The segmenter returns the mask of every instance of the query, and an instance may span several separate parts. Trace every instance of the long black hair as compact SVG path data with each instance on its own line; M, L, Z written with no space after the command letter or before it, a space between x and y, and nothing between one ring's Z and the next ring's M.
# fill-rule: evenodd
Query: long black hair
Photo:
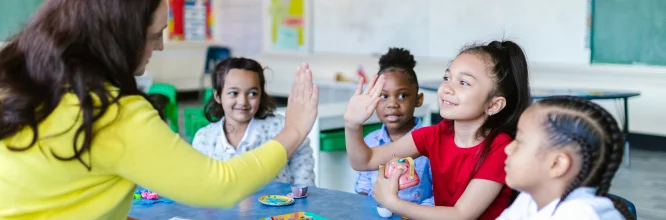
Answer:
M494 140L499 134L504 133L508 134L511 138L515 138L518 121L522 112L532 103L529 82L527 61L524 53L520 46L511 41L494 41L486 45L480 45L468 47L462 50L460 54L467 53L473 54L479 56L484 60L491 70L493 79L495 85L487 99L497 96L505 97L506 101L505 107L497 113L488 117L479 130L479 135L485 137L485 143L479 154L479 159L470 177L470 181L486 159Z
M613 202L615 207L627 219L634 219L625 203L619 199L608 195L612 180L622 161L625 141L624 136L615 119L602 107L584 98L571 96L558 96L544 99L537 102L537 106L545 108L553 108L548 110L547 117L544 121L545 131L548 135L548 146L553 147L577 146L582 160L581 170L576 177L561 196L560 203L575 189L583 186L598 187L595 195L609 197Z
M58 105L65 94L72 93L78 98L81 111L82 124L77 128L73 143L74 156L63 157L53 154L57 159L65 161L78 160L90 170L92 166L84 162L80 157L89 150L94 137L93 124L106 112L110 105L117 103L120 97L131 95L146 95L137 88L134 74L142 64L142 59L148 38L148 29L152 22L154 13L163 0L143 0L139 1L117 0L48 0L43 3L35 14L17 35L10 38L0 52L0 105L1 109L0 138L5 139L26 128L31 129L33 134L32 141L26 146L7 146L12 151L18 152L30 149L40 137L37 127L39 123L48 117ZM119 95L115 96L107 89L107 83L119 89Z

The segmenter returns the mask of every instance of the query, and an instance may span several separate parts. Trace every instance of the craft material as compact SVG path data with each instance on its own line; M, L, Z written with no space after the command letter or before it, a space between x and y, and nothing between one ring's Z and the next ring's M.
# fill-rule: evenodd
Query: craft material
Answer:
M266 196L262 196L257 200L263 204L271 206L281 206L290 205L294 203L294 198L288 197L289 196L277 195L270 195Z
M417 185L420 181L420 179L414 168L414 162L411 157L401 158L397 158L393 154L393 159L386 164L385 169L385 177L390 178L396 170L401 169L405 171L399 178L399 189L402 190Z

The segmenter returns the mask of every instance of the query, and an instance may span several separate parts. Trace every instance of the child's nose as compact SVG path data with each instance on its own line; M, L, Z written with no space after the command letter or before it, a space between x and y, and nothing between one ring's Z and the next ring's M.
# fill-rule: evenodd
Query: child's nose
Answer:
M438 90L438 94L439 92L441 96L442 95L446 94L451 95L455 94L455 92L452 87L445 82L441 84Z

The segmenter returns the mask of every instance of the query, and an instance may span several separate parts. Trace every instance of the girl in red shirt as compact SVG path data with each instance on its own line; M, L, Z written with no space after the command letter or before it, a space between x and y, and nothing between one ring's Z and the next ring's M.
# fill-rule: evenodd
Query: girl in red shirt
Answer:
M385 80L383 76L374 76L369 85L369 89L362 92L362 83L349 102L345 115L346 148L352 167L358 171L379 170L382 178L384 172L381 166L391 160L393 156L417 158L422 155L428 157L431 161L435 207L421 206L400 200L397 195L398 185L397 175L390 179L378 178L373 191L373 197L382 205L397 214L412 219L495 219L508 207L511 190L505 184L504 162L507 157L504 150L514 137L519 116L527 108L531 101L526 58L521 48L512 41L494 42L484 45L465 48L451 63L444 75L442 83L438 90L440 113L445 120L437 125L422 128L414 131L391 143L380 147L370 148L364 143L361 126L372 114L377 105Z

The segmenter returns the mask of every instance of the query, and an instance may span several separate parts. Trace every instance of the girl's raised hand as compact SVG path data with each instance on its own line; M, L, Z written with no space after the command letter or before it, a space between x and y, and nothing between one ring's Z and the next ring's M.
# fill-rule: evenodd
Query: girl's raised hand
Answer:
M380 95L382 90L385 83L385 75L374 75L367 89L363 92L363 79L360 79L357 90L354 95L350 99L344 115L345 126L360 126L371 117L380 99Z

